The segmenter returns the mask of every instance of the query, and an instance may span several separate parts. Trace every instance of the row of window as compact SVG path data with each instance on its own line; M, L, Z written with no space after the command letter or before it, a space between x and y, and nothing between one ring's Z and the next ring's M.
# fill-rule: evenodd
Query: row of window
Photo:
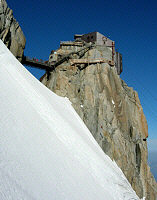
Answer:
M88 35L87 40L94 39L94 36L89 36Z

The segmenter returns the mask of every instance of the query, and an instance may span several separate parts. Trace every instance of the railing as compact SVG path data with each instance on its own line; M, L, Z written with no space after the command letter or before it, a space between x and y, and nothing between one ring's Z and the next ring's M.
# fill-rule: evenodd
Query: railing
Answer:
M52 71L58 66L64 62L70 60L68 59L72 59L73 55L73 54L77 54L81 57L90 49L94 47L94 45L88 45L83 48L77 51L72 52L58 60L58 61L50 65L51 64L47 61L43 61L41 58L40 60L35 58L30 58L26 56L23 56L22 63L23 64L27 65L28 66L37 68L46 70L47 71Z
M45 60L35 58L31 58L26 56L26 58L25 56L26 61L37 63L49 65L48 63L50 62L46 61L43 61Z
M80 42L76 41L78 42L72 41L61 41L60 44L61 46L64 45L79 46L83 46L83 42L78 41Z
M60 44L73 43L73 41L60 41Z
M24 56L22 60L22 64L26 64L25 65L33 67L42 69L46 70L50 70L51 68L51 67L48 61L45 61L41 59L34 58L30 58L26 56Z

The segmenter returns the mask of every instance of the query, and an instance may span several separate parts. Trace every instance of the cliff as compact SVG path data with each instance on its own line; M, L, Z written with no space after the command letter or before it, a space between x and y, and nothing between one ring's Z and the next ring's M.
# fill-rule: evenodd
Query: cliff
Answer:
M83 122L73 108L70 101L66 98L60 97L49 90L27 71L17 60L0 40L0 89L1 93L0 98L0 112L1 110L0 122L0 200L105 200L132 200L140 200L122 172L118 166L106 155L102 151Z
M13 16L13 12L8 6L5 0L1 0L0 3L0 38L6 45L14 55L14 56L18 58L19 61L21 61L26 42L25 37L17 21L16 20Z
M157 185L154 178L151 173L147 161L148 152L147 147L148 127L138 95L134 90L126 85L124 81L120 79L115 66L112 66L110 61L112 56L111 48L97 45L80 55L79 53L73 54L73 59L68 59L56 67L50 74L46 74L41 78L41 82L58 95L69 98L74 108L82 119L104 152L117 163L124 173L139 197L141 198L145 196L147 200L155 200L157 193ZM57 50L51 53L49 61L52 65L71 52L76 52L83 47L79 46L80 43L74 42L71 44L65 43ZM100 58L104 58L96 63L93 61Z

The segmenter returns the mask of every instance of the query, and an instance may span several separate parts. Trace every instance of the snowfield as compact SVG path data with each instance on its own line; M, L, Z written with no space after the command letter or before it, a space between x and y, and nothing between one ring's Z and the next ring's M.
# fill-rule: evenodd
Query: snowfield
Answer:
M70 101L66 98L59 97L48 89L37 80L21 65L0 40L0 200L137 200L139 199L129 183L118 166L106 155L103 152L83 122L72 107Z

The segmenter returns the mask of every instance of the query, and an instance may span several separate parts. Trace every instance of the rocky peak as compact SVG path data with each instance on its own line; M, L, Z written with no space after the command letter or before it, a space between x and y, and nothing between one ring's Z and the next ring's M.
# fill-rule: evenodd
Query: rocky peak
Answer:
M0 38L6 45L14 55L15 56L21 61L26 42L25 37L18 23L14 17L13 16L13 12L8 6L5 0L0 0Z
M41 82L58 95L69 98L74 108L87 126L100 146L107 155L117 163L124 173L139 197L145 196L147 200L156 200L157 190L157 185L150 171L150 169L147 163L147 154L148 156L147 145L148 129L146 119L136 91L126 85L124 81L120 79L115 66L115 62L112 62L112 48L105 45L96 45L86 49L86 42L78 40L79 41L67 42L62 42L59 49L51 52L49 62L53 65L66 57L51 73L46 74L41 78Z

